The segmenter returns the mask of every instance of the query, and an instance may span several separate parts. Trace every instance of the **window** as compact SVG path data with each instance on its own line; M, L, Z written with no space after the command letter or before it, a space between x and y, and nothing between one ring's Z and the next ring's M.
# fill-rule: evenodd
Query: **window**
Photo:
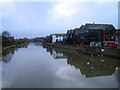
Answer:
M110 37L111 42L114 38L113 36L110 36Z
M111 39L114 39L113 35L112 37L111 35Z
M56 39L56 42L58 42L58 39Z
M106 31L105 29L105 34L108 34L109 32L108 28Z
M105 41L108 41L108 36L105 36Z
M113 34L115 31L114 30L110 30L110 34Z

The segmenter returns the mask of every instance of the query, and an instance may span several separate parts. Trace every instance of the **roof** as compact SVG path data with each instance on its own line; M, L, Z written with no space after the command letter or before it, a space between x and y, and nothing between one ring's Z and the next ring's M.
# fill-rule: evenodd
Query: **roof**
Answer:
M74 31L76 33L81 29L79 28L75 28Z
M67 30L67 34L70 34L74 32L74 30L72 28L71 30Z
M12 38L13 39L15 37L9 37L7 38Z
M116 29L116 31L120 31L120 29Z
M62 36L66 34L64 34L53 34L56 36Z
M85 26L86 25L81 25L80 30L84 30Z
M115 29L113 25L111 24L88 24L84 25L86 26L90 29L97 29L102 30L109 29L110 28Z
M57 57L54 59L66 59L66 57Z
M80 29L81 28L76 28L73 30L79 31Z

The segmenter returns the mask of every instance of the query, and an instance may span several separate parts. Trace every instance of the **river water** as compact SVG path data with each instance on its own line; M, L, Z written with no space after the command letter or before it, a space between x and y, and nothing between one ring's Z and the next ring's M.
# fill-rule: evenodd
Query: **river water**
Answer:
M118 88L118 66L119 68L118 62L119 64L118 59L109 57L101 57L95 56L97 57L91 57L90 55L84 54L80 54L67 50L55 48L51 48L47 46L42 46L41 44L37 43L30 43L30 44L17 48L12 48L8 50L3 52L2 63L2 87L5 88Z

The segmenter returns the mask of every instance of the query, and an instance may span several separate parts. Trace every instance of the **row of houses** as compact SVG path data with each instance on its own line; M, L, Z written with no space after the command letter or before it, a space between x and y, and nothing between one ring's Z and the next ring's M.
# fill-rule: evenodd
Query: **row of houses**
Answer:
M44 43L46 39L45 37L37 37L35 38L28 39L32 42L39 42Z
M119 48L120 44L120 31L119 29L115 29L115 27L111 24L99 24L91 23L93 24L86 23L88 24L82 25L81 24L80 28L77 28L69 30L68 30L66 34L51 34L51 35L46 37L46 42L53 43L63 42L67 44L83 45L93 45L91 44L98 46L96 45L102 46L106 46L115 47L117 45Z

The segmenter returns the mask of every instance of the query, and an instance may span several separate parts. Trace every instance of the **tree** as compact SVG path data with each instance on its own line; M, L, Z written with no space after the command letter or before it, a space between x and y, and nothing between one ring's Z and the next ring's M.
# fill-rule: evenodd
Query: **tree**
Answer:
M10 37L12 35L7 31L3 31L2 34L3 37Z

